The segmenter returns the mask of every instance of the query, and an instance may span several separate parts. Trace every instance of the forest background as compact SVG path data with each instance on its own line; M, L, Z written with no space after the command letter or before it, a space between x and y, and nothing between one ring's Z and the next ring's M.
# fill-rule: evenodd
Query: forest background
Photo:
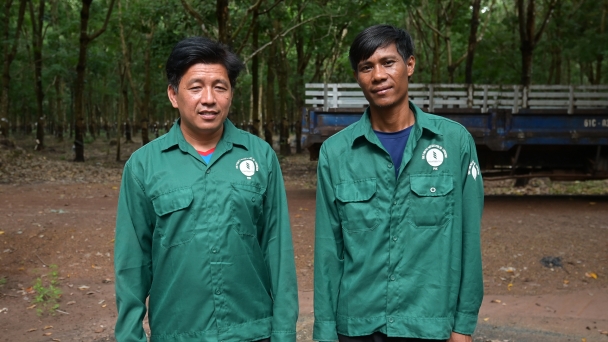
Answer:
M301 108L305 106L305 83L345 83L354 81L348 61L348 47L358 32L373 24L386 23L407 29L415 40L417 64L412 83L521 84L601 84L607 77L608 35L605 30L608 0L247 0L4 0L0 21L1 57L3 62L0 104L0 141L7 141L11 135L32 135L32 146L39 151L45 147L45 138L73 141L74 161L84 161L86 144L105 134L108 140L115 139L120 152L120 135L129 141L132 134L140 134L143 145L165 131L178 116L166 97L165 63L173 46L184 37L204 35L228 44L246 62L246 69L239 78L229 118L239 126L260 135L285 134L279 127L279 122L297 131Z

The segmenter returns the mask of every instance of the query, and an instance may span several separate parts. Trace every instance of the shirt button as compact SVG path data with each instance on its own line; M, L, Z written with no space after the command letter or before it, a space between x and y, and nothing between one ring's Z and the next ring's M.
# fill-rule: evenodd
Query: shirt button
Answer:
M394 318L390 317L389 317L388 321L391 323L395 322L394 321Z
M397 241L398 239L397 235L396 237L395 235L393 238L393 241Z
M431 187L430 190L431 193L435 193L436 192L436 188L435 187Z
M256 201L255 197L252 197L251 200L253 202L255 202Z
M214 248L213 247L212 252L213 254L217 254L218 253L218 249Z
M217 289L215 292L215 294L220 295L221 294L221 290Z
M207 169L206 174L210 174L211 170L210 172L210 169Z
M397 205L397 201L393 201L395 202L392 204Z
M391 281L394 281L396 278L393 274L390 278Z
M393 166L393 164L392 163L388 163L387 166L388 168L392 168Z

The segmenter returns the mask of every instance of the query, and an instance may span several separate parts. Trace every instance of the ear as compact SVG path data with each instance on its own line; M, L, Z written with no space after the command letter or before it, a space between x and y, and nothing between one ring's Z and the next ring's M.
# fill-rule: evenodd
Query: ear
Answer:
M171 103L174 108L178 108L177 98L177 94L171 85L168 85L167 92L168 97Z
M411 77L414 72L415 68L416 61L414 56L410 56L406 62L407 72L408 77Z

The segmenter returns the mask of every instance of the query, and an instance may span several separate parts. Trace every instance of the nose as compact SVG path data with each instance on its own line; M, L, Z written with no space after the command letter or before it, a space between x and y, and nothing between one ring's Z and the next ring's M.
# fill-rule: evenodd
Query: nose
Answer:
M215 103L215 95L212 87L205 87L201 93L200 102L204 105L214 105Z
M377 65L373 67L372 74L373 81L377 81L376 82L385 80L387 78L387 74L382 65Z

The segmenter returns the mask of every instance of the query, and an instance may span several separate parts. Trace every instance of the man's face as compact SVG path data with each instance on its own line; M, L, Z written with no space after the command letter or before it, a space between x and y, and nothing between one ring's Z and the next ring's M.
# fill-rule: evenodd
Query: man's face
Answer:
M355 77L371 107L379 109L390 108L397 106L407 106L408 94L408 77L413 74L415 65L415 60L413 56L406 61L403 60L394 43L384 47L380 47L368 59L360 61L354 74Z
M233 93L226 68L220 64L205 64L199 63L191 66L182 77L177 94L170 85L167 91L173 107L179 109L181 121L181 129L185 136L191 136L197 138L207 138L223 131L223 123L229 112Z

